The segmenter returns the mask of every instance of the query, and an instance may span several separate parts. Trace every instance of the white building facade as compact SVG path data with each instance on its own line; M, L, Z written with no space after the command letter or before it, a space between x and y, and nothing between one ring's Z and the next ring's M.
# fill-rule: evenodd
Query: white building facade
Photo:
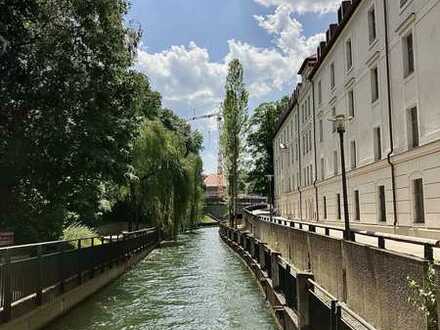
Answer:
M307 58L300 70L302 81L295 89L288 109L282 114L274 140L275 190L276 206L282 215L309 221L342 222L343 210L339 137L333 122L327 120L340 113L351 118L344 135L345 162L347 174L350 221L365 224L430 228L440 229L440 0L354 0L343 2L338 13L338 24L331 25L315 56Z

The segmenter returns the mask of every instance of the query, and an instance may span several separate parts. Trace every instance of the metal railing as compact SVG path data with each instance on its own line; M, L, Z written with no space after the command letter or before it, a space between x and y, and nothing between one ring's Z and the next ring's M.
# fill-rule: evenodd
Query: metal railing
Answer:
M422 248L424 249L422 253L425 260L434 261L434 248L440 248L440 241L438 240L399 235L379 232L368 231L355 229L351 229L351 241L356 242L357 235L372 238L376 241L373 244L365 242L359 242L365 244L372 245L378 248L386 250L391 250L386 247L386 242L396 242L408 244ZM246 210L247 214L260 220L282 226L298 229L336 238L343 238L345 229L341 227L321 224L313 222L306 222L304 221L287 219L282 217L271 217L267 215L254 215L252 211Z
M310 329L313 330L374 330L375 328L350 309L343 303L341 303L327 291L312 280L309 279L310 288L308 292L309 296L309 301Z
M11 319L12 305L32 299L35 306L42 305L45 301L46 293L51 292L58 294L65 292L67 284L71 288L72 283L81 284L85 279L94 277L95 273L104 271L106 267L111 267L116 263L159 242L159 231L153 228L123 234L103 237L100 236L68 241L55 241L0 248L0 312L2 321L6 322Z

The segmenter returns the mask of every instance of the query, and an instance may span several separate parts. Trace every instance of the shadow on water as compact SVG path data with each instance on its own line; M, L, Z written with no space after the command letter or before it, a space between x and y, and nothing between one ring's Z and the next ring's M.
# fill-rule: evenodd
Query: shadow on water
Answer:
M148 257L136 266L132 270L54 323L49 330L136 329L182 329L186 330L209 329L236 329L263 330L276 328L268 307L264 301L250 272L240 260L219 238L218 228L204 228L181 235L176 245L153 251Z

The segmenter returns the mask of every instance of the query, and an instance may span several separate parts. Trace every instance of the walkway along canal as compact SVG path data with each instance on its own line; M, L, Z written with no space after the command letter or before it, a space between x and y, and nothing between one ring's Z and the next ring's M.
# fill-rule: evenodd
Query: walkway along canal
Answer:
M240 259L221 239L218 234L218 228L204 228L180 236L177 246L169 247L155 250L129 272L52 324L50 330L134 329L138 330L149 329L180 329L184 330L211 329L236 329L263 330L276 329L276 325L251 273Z

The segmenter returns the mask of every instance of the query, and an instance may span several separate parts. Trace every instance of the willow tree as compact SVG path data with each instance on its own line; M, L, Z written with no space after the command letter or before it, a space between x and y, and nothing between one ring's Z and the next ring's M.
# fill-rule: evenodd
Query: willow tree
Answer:
M225 171L227 181L229 202L228 203L229 217L231 226L235 226L236 222L238 187L240 168L240 155L242 147L242 143L245 127L247 120L248 94L243 79L244 71L242 66L238 59L234 59L229 64L225 87L225 97L222 106L222 112L224 123L221 139L221 149L223 154Z

